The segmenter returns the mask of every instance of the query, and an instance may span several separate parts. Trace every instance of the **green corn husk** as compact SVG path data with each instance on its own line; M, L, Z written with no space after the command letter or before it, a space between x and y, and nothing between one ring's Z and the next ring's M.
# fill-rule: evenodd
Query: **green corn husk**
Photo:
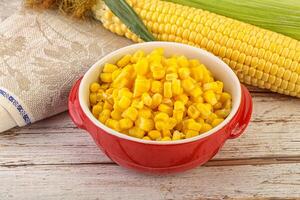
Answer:
M114 14L133 32L137 34L142 40L147 41L154 41L155 39L154 37L146 27L142 21L132 8L126 1L127 0L104 0L105 3Z
M111 10L115 15L119 17L122 21L132 32L137 33L138 36L145 41L154 41L155 39L153 35L148 31L146 27L139 17L128 3L124 0L102 0ZM58 7L61 11L72 15L78 17L82 17L86 15L96 3L96 0L25 0L25 4L28 6L37 7L47 8L54 7Z
M300 0L234 0L166 0L168 1L184 5L202 9L206 10L228 17L242 21L267 29L289 36L298 40L300 40Z

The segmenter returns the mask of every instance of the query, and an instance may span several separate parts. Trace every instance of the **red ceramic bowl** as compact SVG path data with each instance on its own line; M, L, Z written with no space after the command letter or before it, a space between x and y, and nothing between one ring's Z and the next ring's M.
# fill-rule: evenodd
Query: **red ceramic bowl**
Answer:
M100 149L115 162L124 167L145 172L152 172L159 173L184 171L205 163L213 157L221 148L227 139L232 139L237 137L242 134L249 123L252 111L252 99L248 91L239 81L235 74L225 63L215 56L201 49L178 43L164 42L150 42L131 45L113 52L101 59L91 67L83 77L74 84L69 97L69 113L74 123L80 128L88 131ZM106 126L94 118L89 108L89 84L96 81L104 63L109 62L113 63L123 55L134 52L139 49L149 52L158 47L164 47L166 56L177 54L184 55L190 58L195 58L201 60L214 75L218 79L224 82L224 87L232 96L233 103L232 110L228 117L220 124L208 132L192 138L175 141L148 141L128 136L111 129Z

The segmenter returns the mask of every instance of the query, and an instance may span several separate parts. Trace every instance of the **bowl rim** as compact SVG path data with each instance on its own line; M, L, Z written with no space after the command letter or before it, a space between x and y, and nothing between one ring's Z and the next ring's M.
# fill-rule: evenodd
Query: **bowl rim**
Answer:
M172 145L188 143L200 140L213 134L224 128L227 124L228 125L237 113L241 105L242 91L240 82L236 75L230 67L219 58L211 53L203 49L185 44L173 42L165 42L155 41L151 42L139 43L126 46L112 52L103 57L93 64L83 76L79 86L78 94L80 107L83 112L93 124L109 134L110 134L119 138L131 141L145 144L158 145ZM112 59L116 56L121 55L125 55L128 51L142 48L144 46L149 46L154 49L160 47L168 46L170 45L176 48L190 48L194 51L198 51L199 54L203 54L211 59L215 59L218 64L223 67L227 74L231 76L235 83L233 87L236 87L233 89L237 89L237 97L236 99L237 103L232 108L230 113L224 121L212 129L204 133L197 136L185 139L173 141L159 141L145 140L138 138L133 137L119 132L108 127L95 118L87 105L84 104L83 96L84 84L87 78L92 73L93 69L99 66L104 64L107 60Z

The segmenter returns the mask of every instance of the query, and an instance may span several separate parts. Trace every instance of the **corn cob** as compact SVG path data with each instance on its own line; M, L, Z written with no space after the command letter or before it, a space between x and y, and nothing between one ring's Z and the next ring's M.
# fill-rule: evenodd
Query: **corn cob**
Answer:
M146 26L158 40L179 42L202 48L207 50L219 57L233 69L239 78L241 82L262 88L266 88L272 91L288 95L300 97L300 42L296 40L280 34L260 28L212 13L198 9L158 0L128 0L129 5L135 10ZM128 38L136 42L143 42L140 38L129 30L109 9L102 0L97 0L96 4L92 9L95 18L101 21L104 27L117 34Z

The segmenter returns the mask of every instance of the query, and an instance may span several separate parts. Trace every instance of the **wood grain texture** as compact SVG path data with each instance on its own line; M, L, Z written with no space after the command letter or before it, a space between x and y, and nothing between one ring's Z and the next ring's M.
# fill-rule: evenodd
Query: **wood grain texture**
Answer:
M56 165L33 166L10 168L0 167L1 176L0 193L0 199L73 199L108 199L112 200L117 199L185 199L189 200L194 199L208 199L251 198L256 199L260 197L276 197L280 199L287 197L293 198L300 197L300 164L287 164L260 166L247 166L207 167L200 167L182 174L158 176L139 174L123 169L115 165L82 165L79 167L75 165L60 166Z
M106 157L96 146L89 135L83 131L76 128L65 112L61 114L26 127L13 129L0 134L0 200L13 199L109 199L244 199L300 199L300 99L293 98L277 94L251 86L247 86L252 93L254 104L254 111L251 123L245 133L240 138L228 141L214 159L210 161L203 166L187 172L175 175L159 176L138 174L119 167ZM16 12L22 0L0 0L0 22Z
M270 159L267 163L275 163L279 160L288 162L300 159L300 99L292 99L289 97L272 94L265 95L260 93L257 94L253 93L254 109L252 121L244 134L240 138L228 141L216 157L215 160L246 160L245 164L257 162L257 159ZM91 163L112 163L102 152L100 152L88 134L88 133L76 128L66 112L51 118L37 123L27 127L14 129L2 134L0 138L0 144L1 148L0 155L0 165L50 164ZM228 161L223 164L228 165ZM243 164L242 161L237 163ZM217 163L222 164L222 162Z

